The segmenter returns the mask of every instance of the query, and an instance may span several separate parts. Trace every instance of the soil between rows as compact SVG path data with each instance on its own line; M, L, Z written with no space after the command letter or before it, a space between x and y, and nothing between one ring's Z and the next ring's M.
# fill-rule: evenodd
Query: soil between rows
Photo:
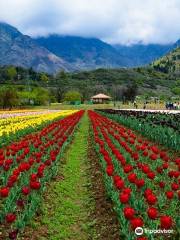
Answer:
M91 178L91 187L92 197L94 198L95 202L95 206L94 210L91 214L91 218L95 220L96 222L95 226L96 228L96 233L98 237L97 239L100 240L119 240L119 225L117 217L114 210L113 209L113 204L112 202L107 196L102 174L101 167L99 162L98 157L94 149L93 144L92 138L89 135L88 144L88 158L90 165L89 173Z

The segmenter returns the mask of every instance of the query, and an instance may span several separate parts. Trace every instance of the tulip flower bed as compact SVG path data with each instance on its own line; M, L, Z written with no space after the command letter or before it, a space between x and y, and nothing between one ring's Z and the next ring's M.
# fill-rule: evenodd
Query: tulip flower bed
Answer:
M11 142L15 141L19 138L36 130L39 130L44 126L54 120L64 117L73 113L77 111L71 110L67 110L63 111L46 111L38 113L36 110L33 115L32 112L29 112L29 115L15 115L11 112L10 117L4 119L0 119L0 147L4 146Z
M103 111L107 113L115 114L119 114L125 116L130 117L141 120L143 122L147 122L153 125L160 125L172 128L176 131L180 132L180 124L179 120L180 116L180 113L175 113L157 112L148 112L144 111L128 110L117 110L109 109L105 109L101 111Z
M0 119L5 119L13 117L22 116L34 115L45 114L54 112L58 112L58 110L42 110L36 109L38 110L20 110L12 111L14 110L10 111L0 111Z
M180 158L170 159L168 152L163 151L156 145L138 136L131 130L93 111L89 111L89 115L92 125L92 132L95 143L95 147L99 157L103 172L107 192L114 203L120 226L120 232L122 239L127 239L131 240L138 239L164 239L161 235L145 234L138 238L135 234L134 230L138 227L154 230L160 229L173 230L173 234L169 234L170 239L178 239L178 235L180 227Z
M179 115L177 114L170 115L164 114L154 113L144 112L128 111L120 110L118 113L114 110L99 110L103 115L108 117L116 121L125 126L137 131L144 136L147 137L153 141L163 145L169 148L177 151L180 150L180 127L178 119L179 119ZM171 122L171 126L166 122ZM172 127L172 121L173 122L173 126L175 127ZM132 112L136 112L132 115Z
M27 135L18 142L15 142L3 149L0 149L0 230L2 239L16 239L19 232L23 230L26 224L33 218L41 203L42 199L42 195L46 188L46 184L57 174L59 162L62 156L65 147L71 140L74 131L84 112L82 110L60 120L58 120L50 124L37 133Z

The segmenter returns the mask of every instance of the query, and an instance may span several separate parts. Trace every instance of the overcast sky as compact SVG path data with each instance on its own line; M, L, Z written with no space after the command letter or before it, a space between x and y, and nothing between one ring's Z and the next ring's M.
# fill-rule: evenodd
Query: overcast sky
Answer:
M110 43L116 43L129 44L141 41L144 43L163 43L174 42L180 38L180 0L0 0L0 20L8 23L16 27L22 32L31 36L43 36L54 33L66 35L74 35L88 37L96 37L101 39Z

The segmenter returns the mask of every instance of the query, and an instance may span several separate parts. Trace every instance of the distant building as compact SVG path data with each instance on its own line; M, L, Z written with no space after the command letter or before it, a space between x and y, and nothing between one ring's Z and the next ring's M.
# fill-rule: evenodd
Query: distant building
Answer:
M99 104L108 103L111 99L111 97L104 94L100 94L102 93L98 94L94 96L91 97L91 99L93 102L94 103Z

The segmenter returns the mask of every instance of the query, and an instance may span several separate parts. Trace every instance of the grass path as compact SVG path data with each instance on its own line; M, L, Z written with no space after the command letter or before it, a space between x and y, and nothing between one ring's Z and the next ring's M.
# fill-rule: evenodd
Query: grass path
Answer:
M88 216L94 207L94 203L92 199L88 190L90 184L87 172L88 172L87 152L88 148L88 137L89 121L86 113L81 120L79 128L75 133L73 144L71 144L65 155L65 162L64 166L60 166L60 175L63 175L63 180L57 181L51 184L47 194L47 199L42 207L43 211L42 222L46 230L46 234L49 236L46 235L46 239L55 240L81 240L96 239L95 232L93 226L93 222L89 222ZM41 239L44 239L41 235Z

